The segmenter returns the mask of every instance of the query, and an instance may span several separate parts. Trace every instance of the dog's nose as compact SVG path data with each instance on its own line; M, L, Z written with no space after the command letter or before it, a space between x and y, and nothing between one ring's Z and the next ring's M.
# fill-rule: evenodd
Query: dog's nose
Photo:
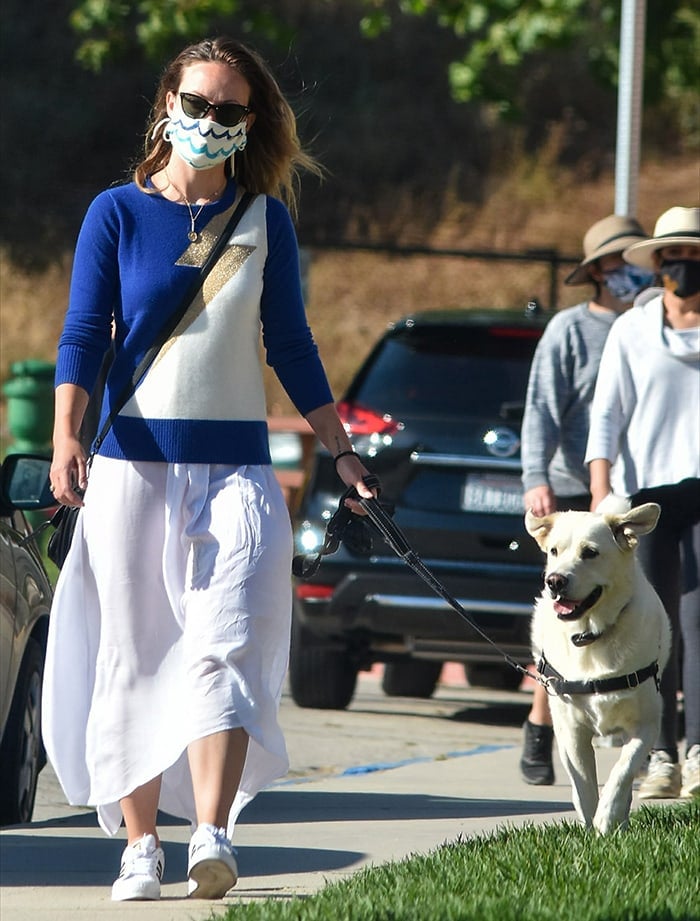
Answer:
M553 595L560 595L564 594L566 588L569 580L564 576L557 573L553 573L548 576L545 581L550 591Z

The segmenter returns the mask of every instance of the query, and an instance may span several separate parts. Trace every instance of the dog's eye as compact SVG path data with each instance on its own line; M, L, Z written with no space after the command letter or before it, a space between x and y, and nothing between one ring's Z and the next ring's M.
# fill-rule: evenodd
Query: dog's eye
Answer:
M595 548L591 547L583 547L581 554L582 559L593 559L599 556L599 552Z
M551 549L550 547L550 555L554 557L555 557L558 555L558 551L556 547L552 547Z

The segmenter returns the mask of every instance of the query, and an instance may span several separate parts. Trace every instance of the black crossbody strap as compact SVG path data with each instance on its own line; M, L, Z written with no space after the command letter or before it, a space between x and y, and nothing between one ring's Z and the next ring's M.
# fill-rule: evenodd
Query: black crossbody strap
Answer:
M166 341L175 329L203 285L206 278L218 260L234 231L255 195L250 192L245 192L235 208L230 219L214 245L196 280L186 294L179 307L168 319L161 329L155 341L145 354L134 371L130 380L120 394L92 445L89 461L98 452L116 417L129 400Z

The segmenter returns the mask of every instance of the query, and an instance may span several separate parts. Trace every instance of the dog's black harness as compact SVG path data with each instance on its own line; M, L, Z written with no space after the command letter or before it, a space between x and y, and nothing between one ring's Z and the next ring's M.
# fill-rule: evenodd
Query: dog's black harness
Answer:
M545 678L545 688L558 696L567 695L600 694L635 688L653 676L658 692L659 688L658 672L659 668L657 660L646 667L627 675L603 679L595 679L584 681L568 681L542 656L537 665L537 672Z

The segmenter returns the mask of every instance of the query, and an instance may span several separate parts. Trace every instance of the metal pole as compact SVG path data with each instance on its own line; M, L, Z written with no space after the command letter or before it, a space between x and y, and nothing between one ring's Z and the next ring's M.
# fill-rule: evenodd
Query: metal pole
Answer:
M620 43L615 186L615 214L635 216L637 212L637 198L640 157L641 122L643 86L644 45L646 10L646 0L622 0L620 38Z

